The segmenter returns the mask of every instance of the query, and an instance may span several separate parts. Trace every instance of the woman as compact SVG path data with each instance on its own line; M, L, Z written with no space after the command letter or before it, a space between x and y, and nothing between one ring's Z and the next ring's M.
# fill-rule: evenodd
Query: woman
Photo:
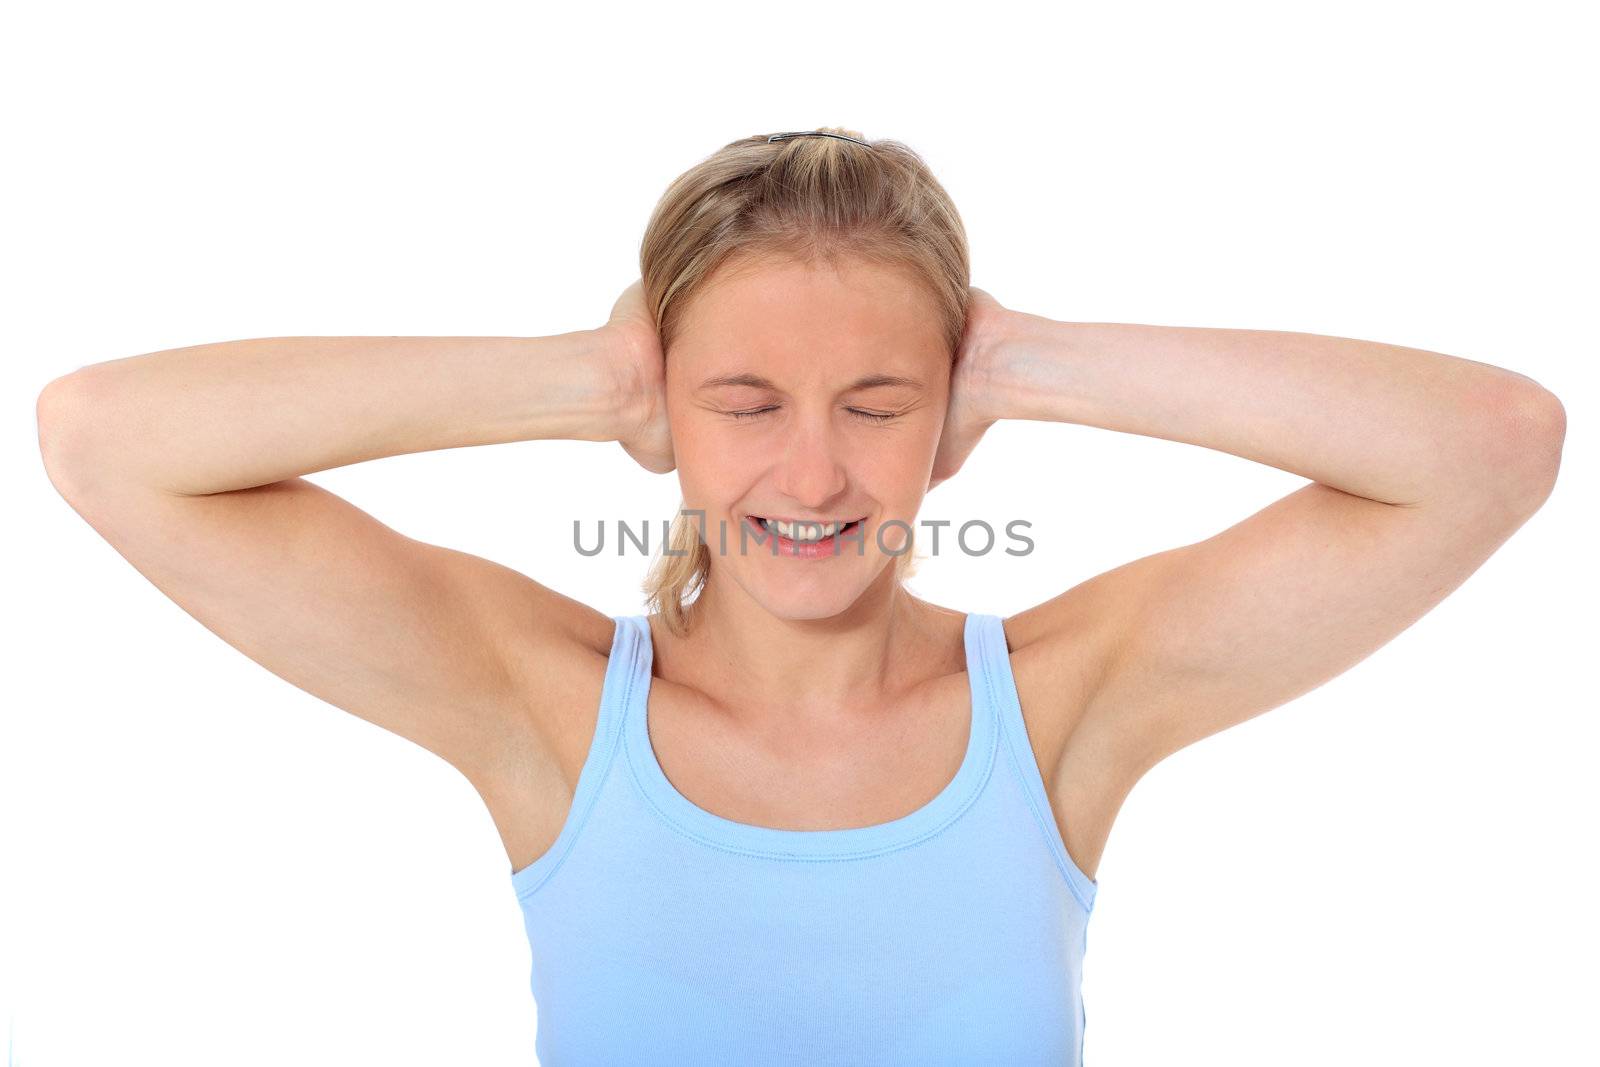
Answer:
M40 443L53 484L82 516L150 580L219 636L291 683L428 748L456 766L482 794L504 839L531 946L542 1063L1062 1063L1080 1059L1085 1015L1078 987L1098 864L1118 808L1144 772L1176 750L1292 699L1357 663L1415 621L1470 575L1548 496L1559 465L1565 412L1554 396L1524 376L1470 360L1371 342L1295 333L1060 322L1010 309L971 286L960 216L920 158L904 145L830 129L735 140L675 180L650 219L636 281L600 328L541 338L267 338L174 350L92 365L49 384L39 398ZM923 495L959 469L988 426L1005 417L1078 423L1203 445L1304 475L1310 483L1210 539L1130 562L1005 619L927 604L903 588ZM648 584L651 614L610 617L495 563L406 538L301 476L354 462L433 449L546 438L616 441L651 472L677 470L685 504Z

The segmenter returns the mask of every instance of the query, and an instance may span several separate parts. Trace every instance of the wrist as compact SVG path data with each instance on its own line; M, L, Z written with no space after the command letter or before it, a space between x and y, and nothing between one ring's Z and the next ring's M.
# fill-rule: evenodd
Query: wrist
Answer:
M656 409L664 394L664 367L659 342L653 332L648 335L624 325L611 323L593 331L600 361L605 369L608 393L606 439L625 443L638 437L644 428L661 415Z
M979 384L975 388L975 408L983 419L990 422L1006 419L1039 419L1040 390L1054 384L1056 373L1046 371L1043 361L1060 360L1071 325L1026 312L1007 309L988 324L977 345L974 375Z
M1014 397L1017 386L1017 356L1029 329L1026 313L994 307L978 322L972 324L972 331L958 368L964 390L970 398L972 417L986 426L1003 419L1016 417Z

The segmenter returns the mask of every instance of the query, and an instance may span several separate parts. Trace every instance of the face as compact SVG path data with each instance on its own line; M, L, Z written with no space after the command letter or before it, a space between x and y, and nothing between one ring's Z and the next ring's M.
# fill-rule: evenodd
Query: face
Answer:
M888 578L925 495L948 403L951 361L932 296L910 275L889 267L849 259L835 267L769 260L730 263L688 305L665 361L668 415L685 507L704 510L704 538L712 557L710 585L731 581L779 617L828 618L849 608L873 583ZM757 517L861 522L814 546L769 532Z

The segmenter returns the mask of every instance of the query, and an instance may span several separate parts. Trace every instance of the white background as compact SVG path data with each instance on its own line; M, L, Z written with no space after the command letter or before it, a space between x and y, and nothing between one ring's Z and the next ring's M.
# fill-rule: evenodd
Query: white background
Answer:
M1595 43L1575 4L1151 4L923 6L691 4L633 10L501 4L49 3L11 11L0 56L6 114L3 382L8 626L0 764L0 977L13 1065L524 1064L534 1061L529 955L500 840L467 780L426 750L308 696L248 661L162 596L54 494L37 455L33 400L50 378L102 360L231 338L320 334L539 335L597 326L637 271L637 244L653 202L674 176L736 136L837 124L922 152L964 213L977 283L1009 306L1065 320L1293 330L1386 341L1487 361L1532 376L1564 400L1570 422L1562 476L1548 504L1446 602L1366 661L1310 694L1171 757L1141 781L1121 813L1102 864L1084 977L1089 1064L1595 1063L1595 846L1594 515ZM924 560L915 591L961 610L1011 614L1129 559L1210 536L1301 485L1304 479L1204 448L1073 425L1007 421L988 433L964 472L929 496L922 518L1031 520L1034 555ZM572 517L669 517L677 478L646 474L611 443L527 442L384 459L313 476L404 533L502 561L610 614L638 611L645 558L582 558L571 549Z

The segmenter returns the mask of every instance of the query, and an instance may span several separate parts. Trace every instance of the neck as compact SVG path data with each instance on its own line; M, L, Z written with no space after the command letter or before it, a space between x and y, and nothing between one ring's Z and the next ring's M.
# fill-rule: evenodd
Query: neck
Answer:
M843 612L823 618L784 619L749 597L735 582L718 582L713 570L691 610L691 634L680 643L682 666L698 688L727 700L726 712L753 726L777 718L790 725L840 726L887 705L889 697L918 675L916 650L929 649L929 606L898 584L888 567L879 579Z

